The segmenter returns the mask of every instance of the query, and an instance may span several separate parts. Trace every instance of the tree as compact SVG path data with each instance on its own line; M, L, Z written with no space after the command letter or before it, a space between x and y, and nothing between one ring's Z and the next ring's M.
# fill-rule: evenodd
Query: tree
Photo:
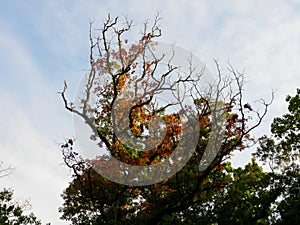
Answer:
M96 29L100 34L95 37L90 23L90 69L84 84L84 93L77 103L68 101L66 97L67 85L66 81L61 95L66 109L82 118L92 131L91 139L106 150L108 154L98 156L93 160L86 160L74 150L74 139L68 139L61 145L65 164L72 169L74 178L63 194L64 203L60 210L63 214L62 218L76 224L180 224L188 220L190 214L184 214L188 210L195 209L208 201L231 181L225 170L225 161L229 159L234 151L245 149L252 140L249 133L260 124L267 111L269 104L262 100L264 108L262 113L252 109L251 105L243 100L244 76L229 65L229 77L222 74L218 62L216 62L217 74L216 79L204 88L199 87L199 82L205 73L205 69L195 70L192 57L183 60L188 62L188 71L183 72L172 62L177 52L171 48L171 57L165 58L166 54L155 54L158 44L155 40L161 36L159 25L160 17L156 16L152 26L145 22L141 37L136 43L129 43L127 36L132 27L132 23L126 19L124 25L120 28L118 17L112 19L109 15L101 29ZM174 97L175 101L162 104L156 97L166 90L169 97ZM192 108L182 103L187 97L192 97ZM184 148L181 144L182 140L194 143ZM180 109L174 113L167 110L176 106ZM111 180L101 175L108 171ZM165 164L158 171L155 165ZM116 159L124 164L115 164ZM162 179L166 174L171 176L166 179ZM158 177L161 182L152 182ZM142 145L144 138L149 141ZM116 166L124 168L116 171ZM176 152L188 152L176 155ZM118 181L123 179L124 183L111 181ZM155 144L159 138L160 144ZM156 177L152 177L154 170Z
M259 158L267 165L268 165L272 172L270 173L274 178L274 185L277 189L281 189L280 195L282 199L277 200L275 210L279 219L277 219L275 224L297 224L300 220L299 210L297 210L300 206L300 185L299 181L300 175L299 173L300 169L299 159L300 155L299 151L300 147L300 90L298 88L295 96L287 96L286 100L289 104L288 109L289 112L280 117L274 119L271 127L272 137L263 136L260 140L260 146L254 156Z
M226 174L229 181L224 188L220 190L200 205L186 211L187 224L195 224L197 220L203 224L216 224L220 225L233 224L237 224L242 225L247 224L251 225L256 224L298 224L300 220L299 209L300 205L299 160L299 139L300 119L299 115L300 101L300 89L298 89L296 95L292 97L288 96L286 99L289 104L288 108L289 112L281 117L275 118L271 126L272 137L263 136L259 140L259 146L253 154L255 158L243 168L233 169L228 161L225 166ZM256 163L256 159L260 159L264 164L269 166L269 172L263 171L262 167Z
M24 210L25 212L30 206L28 202L24 202L24 204L21 204L17 202L13 201L13 191L8 189L3 188L0 192L0 224L3 225L25 225L32 224L41 225L41 222L35 217L33 213L28 214L24 214ZM0 166L0 178L2 178L9 175L13 172L13 167L11 166L6 167L2 169L3 164L1 161Z
M186 224L210 224L226 225L233 224L245 225L246 224L252 225L257 224L270 224L268 218L271 214L270 207L272 202L274 202L273 191L268 190L272 182L271 177L256 163L255 159L252 159L252 162L248 164L243 168L238 168L234 169L228 161L224 166L225 168L225 173L228 181L223 188L219 190L200 204L183 212Z
M29 205L30 204L26 203L22 205L18 203L14 202L12 196L13 196L13 192L12 191L7 189L4 189L0 191L0 224L5 225L26 225L30 224L41 225L41 222L31 213L27 215L23 213Z

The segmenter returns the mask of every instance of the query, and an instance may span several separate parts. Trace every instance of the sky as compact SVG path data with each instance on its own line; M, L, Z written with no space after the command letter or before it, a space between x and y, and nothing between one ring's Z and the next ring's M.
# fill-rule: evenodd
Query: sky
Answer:
M49 222L56 225L67 224L59 219L58 207L62 204L61 194L71 180L71 173L63 164L59 146L66 138L75 136L73 129L72 116L64 107L58 92L62 90L64 80L68 81L68 98L73 98L84 72L88 68L89 50L89 21L93 21L100 27L109 12L113 16L125 16L133 20L135 25L141 27L145 19L151 20L158 11L163 18L161 22L162 36L160 40L177 44L195 53L208 67L212 72L216 72L213 60L218 60L222 73L227 74L228 61L237 69L244 72L247 82L244 90L245 102L254 103L263 98L270 101L272 89L275 93L275 99L261 125L252 135L258 136L269 133L272 119L285 113L287 108L285 97L296 93L296 88L300 88L300 0L246 0L242 1L234 0L201 0L197 1L175 0L153 0L149 1L133 0L116 1L92 0L87 1L71 0L62 1L58 0L44 1L35 0L21 1L1 0L0 5L0 96L1 100L0 117L0 159L6 166L11 165L16 169L11 175L0 180L0 185L14 189L17 199L22 200L27 199L31 201L32 210L44 223ZM251 151L235 155L235 165L241 165L249 161L251 156Z

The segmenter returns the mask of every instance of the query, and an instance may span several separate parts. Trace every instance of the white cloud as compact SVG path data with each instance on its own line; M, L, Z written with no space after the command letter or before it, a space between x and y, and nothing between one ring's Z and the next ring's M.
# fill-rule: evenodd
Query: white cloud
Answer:
M59 217L57 208L61 205L61 201L60 194L67 185L68 175L68 170L64 167L59 165L62 161L59 146L54 141L63 141L63 135L72 134L71 118L62 114L63 110L59 110L59 96L53 88L52 84L45 82L38 64L21 42L15 38L10 33L3 30L0 39L1 78L0 91L1 100L0 123L1 127L0 134L0 147L1 161L13 165L16 169L14 173L7 178L1 180L1 185L11 186L15 191L16 196L23 198L30 198L35 214L45 222L49 220L55 224L59 224Z
M41 132L35 128L30 118L24 113L22 108L20 108L14 104L14 99L1 91L0 94L6 100L2 105L5 109L0 111L1 124L0 137L0 147L1 159L7 164L11 164L16 168L15 172L1 182L1 185L10 186L15 190L16 196L23 198L30 198L35 213L45 221L51 219L57 225L58 220L57 206L62 203L59 195L66 186L68 178L66 168L59 166L61 159L59 151L59 147L54 141L47 137L47 133ZM43 125L47 128L48 123L52 123L55 121L49 121Z

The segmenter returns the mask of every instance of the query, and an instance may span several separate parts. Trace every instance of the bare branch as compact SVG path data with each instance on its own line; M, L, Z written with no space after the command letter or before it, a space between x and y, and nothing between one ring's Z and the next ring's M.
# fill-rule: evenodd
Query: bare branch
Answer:
M3 162L0 162L0 178L2 178L6 176L8 176L16 169L10 165L8 167L2 168L3 166Z

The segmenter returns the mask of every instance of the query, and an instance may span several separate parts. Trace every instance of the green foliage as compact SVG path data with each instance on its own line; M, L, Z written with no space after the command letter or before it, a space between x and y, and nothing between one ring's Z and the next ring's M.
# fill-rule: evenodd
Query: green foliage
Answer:
M283 195L283 200L280 201L276 204L278 205L277 210L280 215L280 219L277 221L276 225L289 225L298 224L300 220L300 215L299 211L300 205L300 197L299 199L300 193L300 179L299 172L297 176L298 177L294 177L294 182L290 185L287 188Z
M29 215L24 214L24 207L23 207L19 204L14 202L12 196L13 198L13 192L9 190L5 189L3 189L0 193L0 224L3 225L26 225L30 224L41 225L41 223L32 213L28 214Z
M274 185L283 190L281 193L281 199L277 200L276 205L274 209L276 217L275 220L276 220L275 224L297 224L300 220L299 210L300 204L300 186L299 182L300 160L300 155L299 151L300 147L300 89L297 89L297 92L295 96L287 96L286 100L289 104L288 108L288 112L281 117L275 118L271 126L271 129L273 136L270 137L264 136L260 139L260 146L254 155L262 160L264 164L269 165L272 172L268 173L274 177Z
M289 113L280 118L275 118L272 127L273 137L261 137L260 146L254 154L255 158L261 160L271 168L270 173L263 170L254 159L243 168L233 168L229 162L224 162L215 166L205 176L197 171L199 156L193 157L187 165L173 177L161 183L142 187L127 186L114 183L102 177L90 168L85 169L82 173L73 180L63 194L65 202L60 210L63 214L62 218L70 221L74 224L119 224L121 220L123 224L196 224L225 225L229 224L238 225L297 224L299 220L299 214L298 210L300 206L299 193L299 139L295 138L299 133L299 117L299 89L295 97L288 97L289 107Z
M219 189L219 190L204 201L183 212L183 223L188 224L207 224L212 225L216 224L221 225L228 225L234 224L239 225L270 224L270 217L272 212L270 207L277 197L281 190L279 191L272 186L273 182L272 178L268 173L263 171L261 167L256 162L253 158L252 162L248 164L243 168L237 168L235 169L231 167L230 163L226 163L224 172L229 180L225 186Z

